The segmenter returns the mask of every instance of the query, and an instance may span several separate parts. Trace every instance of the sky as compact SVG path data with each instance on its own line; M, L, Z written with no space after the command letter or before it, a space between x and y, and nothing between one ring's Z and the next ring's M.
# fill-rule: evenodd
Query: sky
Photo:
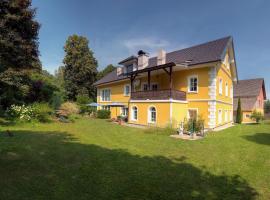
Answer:
M117 65L118 62L132 54L136 55L137 51L142 49L150 53L150 56L156 56L158 49L165 49L167 52L180 49L224 37L229 35L233 37L239 79L245 79L263 77L265 80L267 91L270 97L270 1L266 0L202 0L187 0L185 1L177 0L77 0L32 0L32 6L37 8L36 20L41 23L41 28L39 34L39 42L40 58L42 62L43 68L52 73L61 65L64 57L64 52L63 48L68 37L73 34L77 34L88 38L90 47L98 61L98 69L101 70L109 64Z

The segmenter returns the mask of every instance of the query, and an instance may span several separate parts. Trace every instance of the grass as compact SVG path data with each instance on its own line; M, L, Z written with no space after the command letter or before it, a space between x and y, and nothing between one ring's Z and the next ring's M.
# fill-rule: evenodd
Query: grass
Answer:
M123 199L131 200L152 199L237 199L270 199L270 124L254 125L239 125L217 133L209 133L205 139L196 141L186 141L178 140L168 137L167 131L152 131L121 126L101 120L82 118L73 123L24 124L18 125L11 125L4 122L0 128L0 198L5 200L14 199L22 200L27 199ZM6 130L10 130L15 135L9 138L6 134Z

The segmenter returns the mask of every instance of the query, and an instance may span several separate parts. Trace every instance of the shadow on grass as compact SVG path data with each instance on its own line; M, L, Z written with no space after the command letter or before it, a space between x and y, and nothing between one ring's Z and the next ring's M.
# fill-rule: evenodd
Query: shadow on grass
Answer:
M270 145L270 133L257 133L253 135L243 136L243 138L247 139L249 141L254 142L260 144L266 145Z
M0 133L0 172L1 176L0 183L0 199L75 199L135 199L164 199L168 200L173 199L177 200L182 199L243 199L247 200L256 198L257 193L241 176L216 175L194 166L187 162L188 158L182 158L174 162L165 157L159 156L142 156L131 154L123 149L108 149L100 146L89 144L82 144L77 139L66 133L60 132L42 132L20 131L13 131L14 137L4 137L4 133Z

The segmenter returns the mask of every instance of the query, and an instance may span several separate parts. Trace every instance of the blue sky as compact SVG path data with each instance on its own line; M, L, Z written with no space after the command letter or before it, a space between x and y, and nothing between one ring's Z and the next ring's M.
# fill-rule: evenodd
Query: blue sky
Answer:
M242 1L238 0L230 1L206 0L202 1L196 0L183 1L177 0L96 0L32 0L33 7L37 7L37 20L42 24L39 36L41 59L44 68L52 73L61 65L64 55L63 47L68 36L74 34L86 36L90 41L89 45L98 61L100 70L110 63L115 64L131 54L135 54L140 49L144 49L154 56L158 49L162 48L168 51L175 50L223 37L229 35L233 36L236 54L236 58L239 78L243 79L260 77L264 77L266 82L268 95L270 95L270 5L270 1L266 0Z

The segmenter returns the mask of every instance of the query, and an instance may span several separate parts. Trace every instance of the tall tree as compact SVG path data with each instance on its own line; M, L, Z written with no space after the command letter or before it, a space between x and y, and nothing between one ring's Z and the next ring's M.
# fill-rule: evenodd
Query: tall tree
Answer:
M101 79L102 78L106 75L115 70L117 68L111 64L110 63L107 67L102 70L98 72L97 76L97 80Z
M236 123L237 123L241 124L242 122L242 111L241 104L241 100L242 99L238 98L238 103L236 117Z
M88 45L89 43L88 39L82 36L72 35L67 40L64 49L66 54L63 62L64 64L64 72L65 88L68 99L72 100L76 100L76 95L87 95L94 100L95 97L95 89L92 84L96 81L97 69L97 60L94 58L93 53L90 49Z
M270 102L269 98L266 102L265 100L264 107L264 112L266 113L270 113Z
M41 65L38 56L39 56L38 45L38 31L40 27L39 23L34 20L35 16L36 10L31 7L31 0L1 0L0 3L0 104L6 107L13 103L23 102L28 93L30 82L30 75L33 70L37 71L41 71Z

